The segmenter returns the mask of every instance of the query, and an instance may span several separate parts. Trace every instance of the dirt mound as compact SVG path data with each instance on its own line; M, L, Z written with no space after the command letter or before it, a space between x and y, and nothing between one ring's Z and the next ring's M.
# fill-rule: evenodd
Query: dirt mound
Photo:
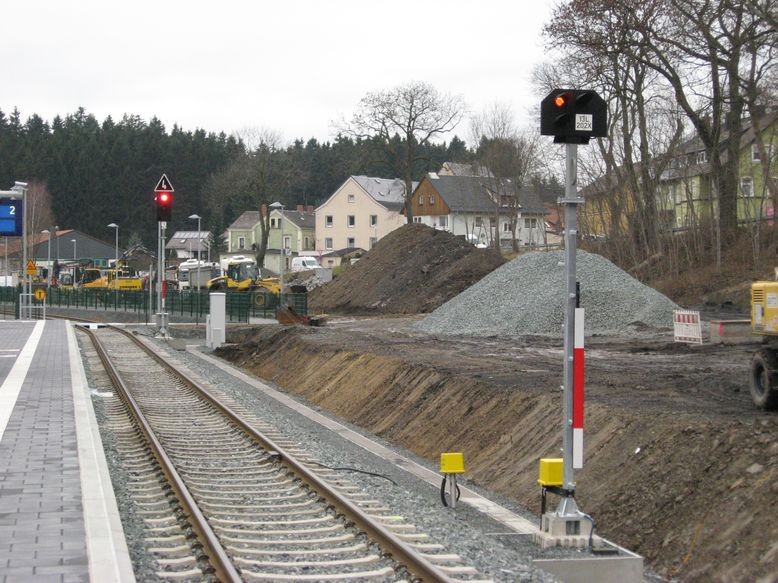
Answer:
M477 249L460 237L419 224L408 224L387 235L368 253L336 279L312 291L309 297L309 310L335 313L366 314L384 313L405 314L430 312L461 292L504 263L503 258L492 249Z

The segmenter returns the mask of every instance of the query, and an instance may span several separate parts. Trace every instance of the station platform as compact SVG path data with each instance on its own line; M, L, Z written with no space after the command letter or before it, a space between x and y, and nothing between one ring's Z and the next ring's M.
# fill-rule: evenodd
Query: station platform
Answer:
M72 325L65 321L13 321L0 321L0 583L20 582L135 581L93 409L88 385Z

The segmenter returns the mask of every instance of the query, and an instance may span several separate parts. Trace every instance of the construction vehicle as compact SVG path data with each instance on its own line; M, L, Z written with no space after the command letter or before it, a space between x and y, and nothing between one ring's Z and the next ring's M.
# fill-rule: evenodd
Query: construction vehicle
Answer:
M273 277L262 277L255 260L244 256L236 256L227 261L224 275L209 280L206 286L209 291L232 291L249 292L255 295L255 305L264 307L268 302L268 294L280 295L281 289L279 278Z
M751 290L751 325L753 333L761 336L763 340L763 347L752 356L750 375L750 392L753 400L757 407L767 410L778 409L778 281L760 281L752 283Z
M101 289L131 291L138 291L142 289L142 281L140 277L131 275L129 271L118 269L85 268L81 270L81 276L75 286L86 289Z

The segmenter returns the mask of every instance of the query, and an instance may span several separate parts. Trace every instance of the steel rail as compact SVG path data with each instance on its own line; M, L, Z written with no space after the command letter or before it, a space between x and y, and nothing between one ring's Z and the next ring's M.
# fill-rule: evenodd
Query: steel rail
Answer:
M162 366L173 372L185 383L222 412L234 423L262 447L276 455L279 461L325 500L370 537L398 563L404 566L414 577L424 581L450 583L454 581L450 576L418 553L414 549L377 521L373 519L309 469L271 439L249 425L241 415L222 403L204 387L166 360L136 336L120 328L108 326L112 329L124 334Z
M101 343L92 330L82 327L90 338L109 376L142 432L176 497L184 510L195 533L219 580L225 582L240 582L242 579L225 550L178 473L139 407Z

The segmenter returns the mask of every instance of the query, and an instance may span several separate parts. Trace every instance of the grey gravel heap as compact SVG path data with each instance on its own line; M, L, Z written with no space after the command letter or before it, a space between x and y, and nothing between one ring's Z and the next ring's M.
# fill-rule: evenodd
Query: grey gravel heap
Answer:
M500 267L469 288L441 306L415 325L417 329L431 334L475 336L512 336L533 335L562 336L564 317L564 253L560 252L535 252L522 255ZM585 334L631 336L646 328L672 328L672 311L679 307L657 291L644 285L603 257L579 250L577 254L577 278L581 285L581 307L585 308Z

